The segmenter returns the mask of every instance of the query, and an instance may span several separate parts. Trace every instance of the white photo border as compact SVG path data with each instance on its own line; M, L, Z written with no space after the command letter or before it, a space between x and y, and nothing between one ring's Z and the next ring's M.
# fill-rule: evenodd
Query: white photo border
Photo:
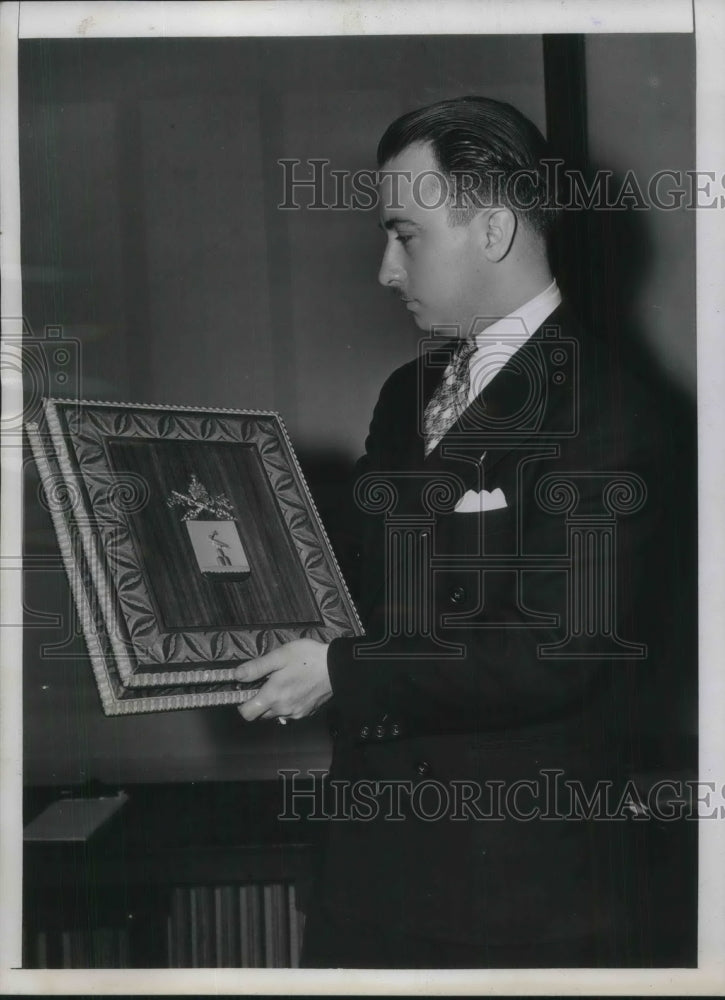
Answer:
M17 71L18 37L156 37L253 35L586 33L695 31L697 67L697 170L725 164L725 7L720 0L495 0L407 0L283 0L242 2L159 2L3 3L0 9L0 266L2 270L2 332L5 339L18 337L21 318ZM0 621L4 622L0 671L0 752L2 793L0 871L3 899L0 909L0 992L15 994L259 994L582 995L722 995L725 990L725 823L723 819L700 823L699 969L407 971L218 970L21 970L22 796L21 662L22 654L22 616L18 562L20 556L22 467L18 448L3 447L0 541ZM698 371L700 690L708 695L700 701L700 779L722 786L725 775L725 674L721 666L725 637L725 544L723 434L725 387L724 290L725 231L722 205L697 216L697 289ZM4 361L2 368L2 421L23 412L20 372Z

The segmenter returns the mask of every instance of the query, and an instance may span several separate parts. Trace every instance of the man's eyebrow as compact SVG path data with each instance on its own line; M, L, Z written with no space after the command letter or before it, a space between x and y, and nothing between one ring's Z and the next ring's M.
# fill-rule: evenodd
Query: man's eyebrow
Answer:
M420 225L413 220L403 217L391 217L386 219L384 223L380 220L378 223L379 228L386 230L391 230L397 225L406 225L411 226L417 229L420 229Z

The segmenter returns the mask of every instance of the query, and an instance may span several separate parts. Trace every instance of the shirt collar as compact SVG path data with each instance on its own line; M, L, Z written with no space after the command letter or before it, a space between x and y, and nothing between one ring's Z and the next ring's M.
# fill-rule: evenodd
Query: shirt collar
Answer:
M544 321L561 303L562 296L555 278L545 289L506 316L498 320L474 336L478 348L497 341L503 337L507 343L519 346L528 340Z

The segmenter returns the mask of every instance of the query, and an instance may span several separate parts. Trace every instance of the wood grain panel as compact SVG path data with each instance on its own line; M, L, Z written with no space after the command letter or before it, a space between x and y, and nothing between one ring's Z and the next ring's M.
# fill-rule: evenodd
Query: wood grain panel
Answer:
M115 473L141 476L148 486L149 501L141 511L130 516L132 530L163 631L216 627L322 624L321 618L255 446L238 443L148 440L108 440L107 447ZM224 494L234 506L234 518L252 570L248 579L229 581L207 579L200 571L179 509L170 510L166 501L173 489L186 494L192 475L196 475L212 495Z

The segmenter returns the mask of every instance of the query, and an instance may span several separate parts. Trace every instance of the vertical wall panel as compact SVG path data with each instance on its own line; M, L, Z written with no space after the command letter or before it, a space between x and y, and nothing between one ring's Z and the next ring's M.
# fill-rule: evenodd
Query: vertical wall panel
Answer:
M693 35L662 35L643 36L597 35L586 38L586 66L590 157L593 166L611 169L620 184L631 169L646 197L650 180L661 170L687 171L695 168L694 130L695 68ZM612 252L610 294L619 297L620 311L630 317L633 334L642 337L651 355L681 388L694 394L696 375L695 327L695 212L683 206L672 211L655 208L623 213L612 222L617 226L617 242ZM660 187L662 197L674 182L665 180Z
M259 124L256 94L237 98L195 97L142 101L139 107L143 177L139 194L144 200L148 266L149 312L147 323L147 394L160 401L198 405L260 408L270 403L274 364L269 336L269 297Z

